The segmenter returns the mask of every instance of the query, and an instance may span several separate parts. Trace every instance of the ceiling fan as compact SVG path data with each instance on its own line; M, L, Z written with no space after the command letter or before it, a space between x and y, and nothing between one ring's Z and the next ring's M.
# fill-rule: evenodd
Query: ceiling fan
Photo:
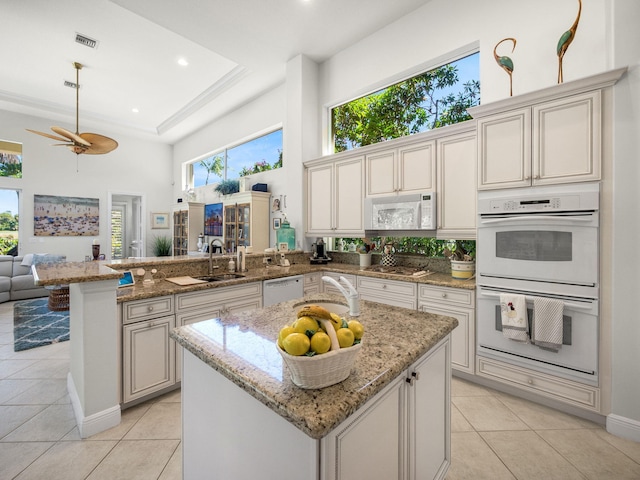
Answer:
M57 141L66 142L59 144L54 144L54 146L65 146L73 152L77 154L106 154L117 148L118 144L115 140L105 136L93 133L79 133L79 71L84 66L76 61L73 64L76 70L76 132L73 133L61 127L55 126L51 127L51 130L61 136L53 135L29 129L26 129L33 133L53 139Z

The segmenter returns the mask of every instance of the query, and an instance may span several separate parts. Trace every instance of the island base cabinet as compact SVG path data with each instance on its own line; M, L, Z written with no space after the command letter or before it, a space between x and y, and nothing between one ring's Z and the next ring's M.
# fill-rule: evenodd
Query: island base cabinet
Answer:
M218 480L259 478L285 480L315 480L319 479L318 450L318 441L308 436L189 352L183 349L182 416L183 480Z
M450 336L448 336L363 407L321 440L322 470L321 480L352 480L382 478L389 480L418 480L445 479L449 468L451 456L450 443Z
M175 318L173 314L148 321L129 324L123 326L124 353L123 366L123 402L127 403L172 386L175 384L175 341L169 337L169 333L175 326Z

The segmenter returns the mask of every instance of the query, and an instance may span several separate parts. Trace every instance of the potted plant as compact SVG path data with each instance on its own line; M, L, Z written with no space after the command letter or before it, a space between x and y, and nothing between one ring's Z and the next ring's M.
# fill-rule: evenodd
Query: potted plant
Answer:
M172 249L172 242L170 237L164 236L157 236L153 238L152 248L153 254L158 257L163 256L170 256Z
M462 279L467 279L472 277L475 272L475 242L473 241L455 240L451 248L447 247L443 251L444 256L450 259L451 265L451 274L453 278Z
M226 195L235 193L239 192L240 187L239 184L239 179L233 180L223 180L217 184L214 190L222 195Z

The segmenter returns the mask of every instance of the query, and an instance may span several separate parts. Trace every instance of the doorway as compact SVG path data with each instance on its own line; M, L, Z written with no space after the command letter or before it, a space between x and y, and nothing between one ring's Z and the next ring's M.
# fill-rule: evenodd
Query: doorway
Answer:
M144 199L142 195L134 194L113 194L109 193L109 200L110 226L110 237L111 243L110 250L111 260L133 257L145 257L144 237L145 227L144 222L143 207Z

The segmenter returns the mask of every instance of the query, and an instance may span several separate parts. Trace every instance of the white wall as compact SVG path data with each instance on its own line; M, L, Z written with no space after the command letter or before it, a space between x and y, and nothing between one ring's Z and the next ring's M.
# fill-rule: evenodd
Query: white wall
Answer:
M98 198L100 207L100 241L102 253L109 254L110 241L108 237L109 215L107 209L108 193L133 193L145 196L146 208L145 217L148 237L163 232L169 235L169 230L149 230L150 211L168 211L170 206L172 175L171 165L172 147L160 144L136 140L101 129L100 133L111 136L119 142L119 147L111 153L103 155L80 155L78 159L67 148L51 146L55 141L27 132L27 128L50 133L50 126L58 124L44 119L0 110L0 136L4 139L23 143L23 179L0 178L0 188L21 189L20 253L46 253L65 254L68 261L83 261L86 255L91 255L91 245L94 237L34 237L33 200L35 194Z
M614 282L612 307L614 324L612 342L613 382L612 411L617 415L640 422L640 352L638 341L640 337L640 324L637 303L638 284L636 276L640 268L640 260L636 253L640 236L640 217L638 213L640 202L640 138L638 134L640 130L640 33L636 23L640 18L640 4L635 0L617 0L613 3L614 39L614 67L629 66L629 72L615 87L614 173L614 220L613 268Z

